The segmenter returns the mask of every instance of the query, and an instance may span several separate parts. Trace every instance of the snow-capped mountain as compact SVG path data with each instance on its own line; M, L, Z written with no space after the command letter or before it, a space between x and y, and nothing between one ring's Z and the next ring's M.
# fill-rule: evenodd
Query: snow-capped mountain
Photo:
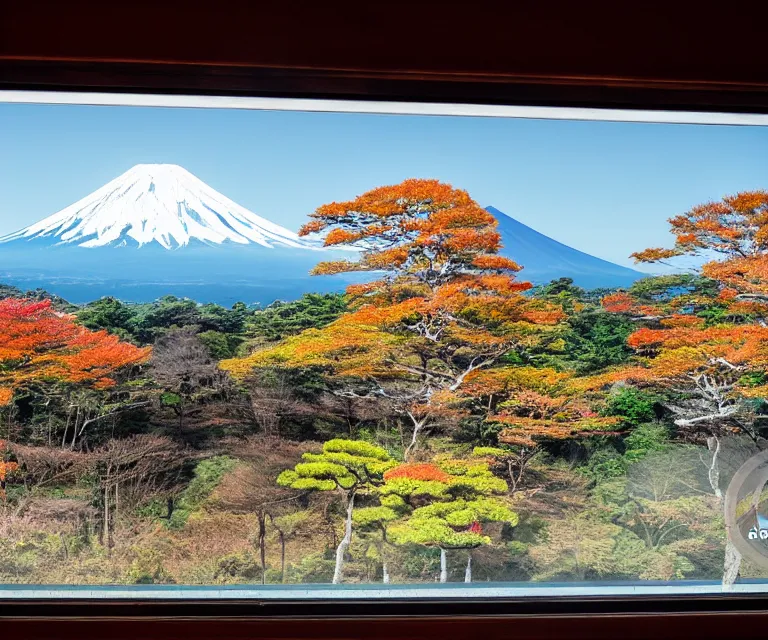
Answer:
M22 230L1 238L0 243L23 239L48 238L56 242L90 248L110 246L139 246L156 243L167 249L186 246L195 240L211 244L230 242L243 245L255 244L267 247L282 246L298 248L311 248L310 244L301 240L295 233L255 214L226 197L180 166L171 164L139 164L84 198L56 213Z
M305 293L341 291L351 282L364 282L377 275L361 273L311 277L311 269L322 260L354 259L348 248L325 249L319 239L300 238L296 233L249 211L212 188L178 165L141 163L79 201L26 228L0 238L0 283L27 289L41 287L78 304L109 295L128 301L144 302L168 295L228 305L238 301L267 304L277 299L292 300ZM524 267L520 278L539 284L561 277L570 277L583 288L625 286L645 275L589 255L550 239L492 207L487 208L498 220L503 244L502 255L512 258Z

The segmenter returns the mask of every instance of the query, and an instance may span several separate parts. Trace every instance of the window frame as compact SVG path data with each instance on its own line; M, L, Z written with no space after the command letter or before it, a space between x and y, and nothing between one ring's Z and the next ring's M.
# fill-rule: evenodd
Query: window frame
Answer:
M52 631L62 638L92 634L96 637L209 637L212 633L234 637L306 637L325 638L442 636L448 638L474 638L485 633L501 637L686 637L720 637L733 633L736 623L742 631L768 623L768 594L726 594L694 596L597 598L588 595L551 598L480 600L471 598L455 599L271 601L134 599L130 600L0 600L0 618L7 633L18 631L39 638ZM53 91L264 97L500 105L768 114L768 84L695 80L650 80L490 74L355 70L294 69L274 66L230 66L221 64L14 59L0 56L0 90Z

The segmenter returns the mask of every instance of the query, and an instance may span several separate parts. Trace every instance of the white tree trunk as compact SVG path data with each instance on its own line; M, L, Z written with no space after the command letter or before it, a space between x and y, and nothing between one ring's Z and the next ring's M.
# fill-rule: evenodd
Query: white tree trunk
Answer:
M446 583L448 578L447 561L447 555L445 549L440 548L440 563L441 567L440 578L440 583Z
M729 539L726 544L725 551L724 569L723 573L722 584L724 590L731 590L738 577L742 556Z
M347 513L345 525L345 533L336 550L336 559L333 580L333 584L337 584L341 582L344 559L344 556L351 542L352 530L352 517L354 506L355 493L354 492L349 495L347 505Z
M719 465L719 457L721 445L719 438L713 436L706 439L708 448L712 454L712 457L708 471L708 477L710 485L718 500L722 501L722 491L719 485L720 474Z
M464 583L472 583L472 555L470 550L468 557L467 563L465 571L465 578Z
M408 414L412 421L413 427L412 439L404 451L403 457L405 462L410 462L410 457L418 442L418 437L426 422L426 419L421 420L417 420L414 415L409 412Z
M722 583L723 589L730 590L738 577L742 558L740 553L731 542L728 538L726 542ZM712 457L708 471L708 478L712 489L719 502L722 504L723 498L723 494L720 485L720 479L719 456L721 449L721 443L719 437L712 436L706 439L708 448L712 454Z
M388 571L388 567L386 561L383 561L383 576L382 580L384 584L389 584L390 582L390 576Z

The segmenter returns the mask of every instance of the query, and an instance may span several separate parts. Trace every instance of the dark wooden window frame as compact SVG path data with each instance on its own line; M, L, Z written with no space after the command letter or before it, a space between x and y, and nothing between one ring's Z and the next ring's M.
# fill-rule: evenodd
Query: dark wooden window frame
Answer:
M732 58L732 73L703 66L673 77L663 74L579 73L574 69L561 73L530 63L510 72L504 65L485 64L476 54L472 63L459 70L448 64L401 66L383 63L342 65L327 63L310 66L296 60L280 65L265 59L184 58L183 53L174 58L93 51L89 54L67 55L64 45L48 45L43 35L25 49L19 37L2 39L12 21L2 22L4 8L0 6L0 90L21 90L245 96L596 108L741 113L768 113L768 71L761 74L753 61L752 73L737 73L738 58ZM768 599L763 595L721 595L693 597L631 597L613 598L575 597L480 601L471 599L369 601L317 600L310 602L283 601L107 600L0 600L0 628L7 636L73 638L255 638L443 638L447 640L487 638L637 638L726 637L752 634L768 626ZM34 6L8 15L30 19ZM751 45L755 54L764 50L764 38ZM84 28L71 37L88 37ZM685 42L677 50L684 56ZM492 46L489 57L500 51ZM47 36L51 24L41 30Z

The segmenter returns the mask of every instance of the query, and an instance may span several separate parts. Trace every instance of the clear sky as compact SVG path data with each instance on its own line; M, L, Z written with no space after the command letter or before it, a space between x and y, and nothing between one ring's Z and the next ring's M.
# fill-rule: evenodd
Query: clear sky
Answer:
M699 203L741 190L768 188L768 128L427 116L397 116L232 110L0 104L0 235L17 230L66 207L138 163L179 163L218 191L260 215L295 231L314 208L328 201L349 199L368 189L412 177L437 178L466 189L483 206L492 205L550 237L581 250L629 267L631 251L670 243L666 219Z

